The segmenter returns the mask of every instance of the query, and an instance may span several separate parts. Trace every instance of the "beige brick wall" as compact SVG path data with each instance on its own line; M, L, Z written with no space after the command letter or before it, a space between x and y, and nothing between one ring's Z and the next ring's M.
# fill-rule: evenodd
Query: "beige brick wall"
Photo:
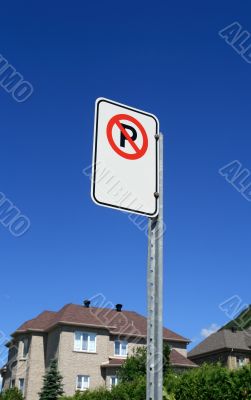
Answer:
M101 386L105 386L105 376L102 376L101 371L101 364L108 361L109 353L109 336L106 330L100 330L97 335L96 342L96 348L97 352L95 353L78 352L74 351L74 332L81 329L77 329L66 327L61 331L60 340L58 366L60 371L64 378L64 390L67 395L74 395L76 388L76 381L77 375L86 375L90 376L90 388L93 388ZM87 329L83 331L98 333L97 331L92 329Z
M52 331L49 332L47 337L46 340L46 348L45 367L48 368L50 364L50 362L54 359L58 359L59 346L60 338L61 328L57 328Z
M26 382L26 400L37 400L39 396L38 397L38 392L41 390L43 381L43 376L45 372L45 358L44 349L45 339L43 335L33 334L31 341L29 355L29 360L28 371Z

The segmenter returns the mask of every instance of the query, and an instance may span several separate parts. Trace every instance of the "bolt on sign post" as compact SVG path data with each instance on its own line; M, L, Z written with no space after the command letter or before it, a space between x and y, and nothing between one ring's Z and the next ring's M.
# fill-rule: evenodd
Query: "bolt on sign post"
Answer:
M100 97L96 102L93 154L92 188L91 193L93 201L99 205L145 216L149 218L148 239L148 263L147 282L148 304L147 364L147 400L162 400L163 368L163 254L163 136L159 132L159 122L155 116L146 112Z

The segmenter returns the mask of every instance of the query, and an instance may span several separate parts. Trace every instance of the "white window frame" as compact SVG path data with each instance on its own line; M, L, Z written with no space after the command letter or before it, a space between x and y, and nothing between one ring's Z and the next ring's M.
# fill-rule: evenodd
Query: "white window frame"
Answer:
M118 382L118 377L115 375L111 376L110 377L110 391L113 387L117 386ZM113 386L112 381L114 379L115 379L115 383Z
M128 354L128 342L126 340L122 340L116 339L114 342L114 355L118 357L124 357L126 358ZM126 354L122 354L122 345L125 344L126 344ZM119 343L119 354L116 354L116 343Z
M74 336L74 351L88 353L96 353L97 341L97 334L93 332L79 331L75 331ZM96 337L95 338L94 350L91 350L90 347L90 341L91 343L90 337L92 336ZM87 335L87 350L83 350L83 336L86 335ZM76 336L79 335L80 335L80 349L76 344Z
M89 389L90 387L90 376L88 375L77 375L76 382L76 391L85 391ZM79 377L83 378L82 379L81 386L81 388L78 388ZM84 378L87 378L88 379L88 383L86 387L84 387Z
M19 390L20 390L22 394L24 394L25 386L25 379L23 378L19 378ZM21 380L23 384L23 386L21 386L21 385Z

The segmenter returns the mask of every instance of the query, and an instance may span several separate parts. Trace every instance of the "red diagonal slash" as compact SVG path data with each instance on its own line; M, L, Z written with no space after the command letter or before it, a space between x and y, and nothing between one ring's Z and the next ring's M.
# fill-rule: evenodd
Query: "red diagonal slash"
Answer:
M135 118L130 115L124 114L117 114L110 119L107 125L107 136L109 143L115 152L122 157L127 159L134 160L141 158L146 152L148 148L148 137L144 128L142 124ZM117 126L135 151L132 155L131 153L127 153L119 148L119 147L115 142L113 136L113 129L116 124ZM142 135L143 143L142 147L140 148L135 144L131 137L121 123L120 120L132 122L135 126L136 125L138 129L140 134Z

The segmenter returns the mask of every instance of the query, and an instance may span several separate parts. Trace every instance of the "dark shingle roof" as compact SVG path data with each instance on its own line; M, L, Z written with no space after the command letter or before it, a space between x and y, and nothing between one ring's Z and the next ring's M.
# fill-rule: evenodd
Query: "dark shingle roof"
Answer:
M251 350L249 346L250 346L250 340L251 330L249 335L244 331L238 331L232 332L234 331L228 329L224 329L217 332L211 335L204 340L188 353L188 357L190 358L204 354L225 349L235 349L247 351Z
M174 349L172 349L170 355L170 362L172 366L181 367L190 367L195 368L193 367L198 367L196 364L184 356L176 350Z
M147 319L143 316L133 311L126 311L118 312L112 309L91 307L87 308L83 306L71 304L70 303L57 312L45 311L35 318L28 321L19 327L13 335L29 331L37 331L46 332L60 324L91 327L108 329L110 333L115 335L118 334L120 335L146 337L147 335ZM189 343L189 339L186 338L166 328L163 328L164 339L171 341L177 341Z
M170 364L173 366L179 367L194 368L198 367L195 363L188 359L176 350L172 348L170 355ZM102 368L105 368L118 367L122 366L125 361L125 359L120 359L110 358L108 362L102 364Z
M125 359L109 359L109 361L107 362L102 364L101 367L104 368L118 367L122 366L125 361Z

